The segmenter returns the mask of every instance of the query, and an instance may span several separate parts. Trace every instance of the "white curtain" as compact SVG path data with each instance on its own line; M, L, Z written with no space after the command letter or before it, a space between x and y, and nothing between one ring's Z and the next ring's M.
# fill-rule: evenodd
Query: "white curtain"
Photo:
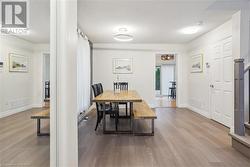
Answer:
M78 109L78 114L83 111L85 111L89 108L90 104L90 87L91 73L90 69L91 67L90 62L91 64L90 55L90 46L88 40L84 39L81 35L78 35L78 40L77 59L77 91L78 99L77 97Z

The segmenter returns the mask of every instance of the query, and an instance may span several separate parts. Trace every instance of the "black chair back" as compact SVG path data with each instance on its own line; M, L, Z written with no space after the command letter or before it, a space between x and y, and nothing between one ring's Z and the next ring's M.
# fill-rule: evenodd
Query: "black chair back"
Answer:
M117 90L128 90L128 82L114 82L114 91Z
M96 97L100 94L101 94L98 88L98 86L99 85L95 84L93 85L92 86L92 87L94 94L95 98Z
M98 83L97 86L99 92L102 93L103 93L103 87L101 83Z
M128 82L120 82L120 89L123 90L128 90Z

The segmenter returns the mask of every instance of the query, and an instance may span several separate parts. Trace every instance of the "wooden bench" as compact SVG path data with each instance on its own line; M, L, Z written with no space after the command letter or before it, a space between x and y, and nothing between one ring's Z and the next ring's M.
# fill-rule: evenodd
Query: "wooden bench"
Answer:
M31 116L31 119L36 119L37 121L37 136L49 136L49 133L41 133L41 119L50 119L50 111L51 110L47 109L45 110L44 110L35 114Z
M133 114L133 118L134 120L145 119L151 119L151 129L152 129L151 133L136 133L134 132L135 136L136 135L149 135L153 136L154 134L154 120L157 119L156 113L151 109L145 101L141 101L143 102L138 102L134 103ZM134 131L134 128L133 130Z

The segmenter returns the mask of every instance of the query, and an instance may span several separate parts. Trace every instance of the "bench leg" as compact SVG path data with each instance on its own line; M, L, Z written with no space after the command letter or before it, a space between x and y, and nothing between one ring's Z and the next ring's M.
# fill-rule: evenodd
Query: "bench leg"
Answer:
M37 119L37 135L38 137L41 133L40 132L41 120L39 119Z
M37 136L48 136L51 134L47 133L41 133L41 119L37 119Z
M135 125L133 125L133 134L137 136L154 136L154 119L151 119L151 133L136 133L134 129Z
M132 116L133 106L133 102L130 102L130 127L132 134L133 132L133 120Z
M152 131L152 135L154 135L154 119L152 119L151 125Z

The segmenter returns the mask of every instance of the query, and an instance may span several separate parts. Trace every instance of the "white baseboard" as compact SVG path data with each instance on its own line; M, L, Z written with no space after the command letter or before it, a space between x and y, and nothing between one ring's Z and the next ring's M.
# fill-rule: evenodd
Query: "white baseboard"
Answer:
M5 111L1 112L0 113L0 118L6 117L17 113L22 112L29 109L33 108L33 105L28 105L26 106L25 106L18 108Z
M210 117L209 113L205 111L192 106L188 105L185 107L188 108L188 109L197 113L205 117L210 119Z
M43 104L34 104L33 103L32 108L42 108L43 106Z
M180 108L188 108L188 105L186 104L178 104L177 107Z

